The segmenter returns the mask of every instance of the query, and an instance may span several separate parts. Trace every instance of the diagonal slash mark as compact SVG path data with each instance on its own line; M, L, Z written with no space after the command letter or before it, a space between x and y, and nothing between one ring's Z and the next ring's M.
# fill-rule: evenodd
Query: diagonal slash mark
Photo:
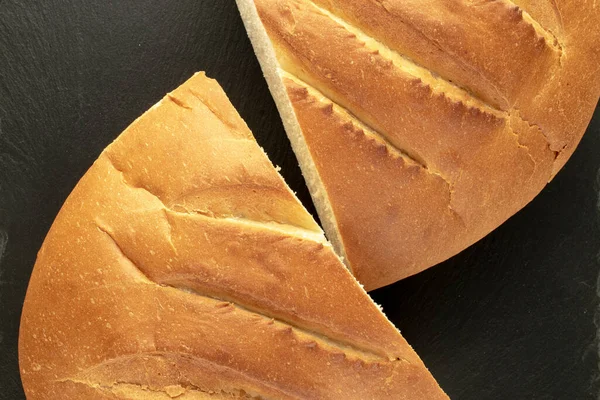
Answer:
M239 310L269 319L279 324L286 326L291 333L294 330L312 338L315 343L330 351L337 351L348 356L350 352L354 353L356 357L364 362L379 362L387 360L393 362L402 361L409 362L399 357L391 358L390 357L367 348L362 347L345 340L335 339L320 331L315 329L308 329L300 325L294 323L287 319L273 315L257 307L249 307L235 298L221 297L216 297L212 294L208 292L202 292L197 288L193 288L168 282L168 279L157 281L147 274L141 265L129 256L126 251L117 240L110 228L105 227L102 223L97 221L96 224L97 229L107 236L115 246L119 253L144 283L157 286L164 290L173 291L182 291L197 298L203 298L227 304L227 306L233 306Z

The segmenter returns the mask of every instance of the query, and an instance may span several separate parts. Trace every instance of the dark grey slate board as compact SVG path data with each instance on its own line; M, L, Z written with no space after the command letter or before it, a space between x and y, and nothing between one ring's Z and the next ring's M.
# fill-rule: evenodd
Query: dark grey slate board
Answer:
M179 0L93 1L69 0L24 1L0 0L0 399L23 399L17 360L18 327L22 302L36 253L62 202L99 153L137 116L197 70L206 70L211 77L218 79L275 164L282 166L284 177L312 212L311 202L258 65L232 0ZM590 399L598 397L597 312L597 279L599 270L600 216L597 190L600 186L600 111L571 161L536 200L488 237L449 261L404 281L378 291L373 295L412 344L453 399Z

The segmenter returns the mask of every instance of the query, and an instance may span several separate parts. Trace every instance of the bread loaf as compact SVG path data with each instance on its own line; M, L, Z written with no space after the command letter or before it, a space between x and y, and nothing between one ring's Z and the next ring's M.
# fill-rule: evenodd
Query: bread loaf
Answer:
M282 180L216 82L199 73L141 116L101 154L67 199L50 230L39 253L26 296L20 329L19 354L22 380L28 399L362 399L447 399L422 362L342 264L316 223Z
M533 199L569 158L582 136L597 103L600 90L598 67L600 60L600 13L594 2L552 1L390 0L237 0L238 6L308 184L327 235L359 281L370 290L406 277L451 257L490 232Z

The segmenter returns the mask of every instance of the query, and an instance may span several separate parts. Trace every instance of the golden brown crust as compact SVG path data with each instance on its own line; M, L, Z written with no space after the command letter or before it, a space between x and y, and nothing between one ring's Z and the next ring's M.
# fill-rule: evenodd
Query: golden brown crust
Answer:
M474 3L470 1L433 1L424 6L422 0L381 0L377 1L363 0L352 1L340 0L314 0L315 3L340 16L398 52L408 57L426 68L468 90L496 108L508 111L522 93L525 85L535 90L540 85L542 76L532 77L532 71L545 70L560 60L562 49L553 36L527 17L522 11L505 0Z
M552 177L562 168L574 151L585 131L597 104L600 93L599 65L600 61L600 13L595 2L590 1L578 2L563 0L518 0L514 2L523 7L562 43L564 53L559 66L545 74L544 83L540 90L521 100L517 105L526 119L540 128L548 139L552 149L559 153L553 167Z
M28 399L251 399L389 399L447 399L418 357L345 269L306 210L299 203L262 152L216 82L197 74L132 124L94 163L64 204L40 250L23 309L19 347L22 380Z
M591 22L599 19L571 11L570 18L583 26L554 22L552 14L539 11L553 6L560 10L572 7L552 1L545 7L522 0L525 11L509 0L482 2L435 0L425 6L417 0L252 0L273 46L296 118L285 125L299 124L309 155L303 163L313 162L328 196L337 225L334 233L328 227L328 234L339 237L350 268L369 291L422 270L448 258L481 238L527 204L559 170L583 133L600 93L600 80L572 76L594 70L599 59L597 43L589 40ZM416 175L385 160L389 152L373 153L355 142L365 135L353 135L344 128L348 122L363 126L394 152L401 153L423 169ZM343 116L326 116L322 111L324 104L342 112ZM298 86L309 89L309 98L298 97ZM571 98L572 105L564 105L564 96ZM258 57L268 58L263 48ZM414 176L409 183L403 183L408 175Z
M369 287L397 278L397 271L391 268L368 269L370 265L400 265L407 276L417 272L423 268L423 264L417 264L414 260L422 260L426 264L433 264L445 255L447 238L463 234L461 217L452 209L450 187L442 177L432 173L396 151L341 109L293 78L287 77L284 81L311 152L329 195L347 256L351 263L355 277ZM367 240L375 235L378 240ZM375 196L382 201L372 201ZM362 160L353 163L347 160ZM335 153L336 157L327 156Z

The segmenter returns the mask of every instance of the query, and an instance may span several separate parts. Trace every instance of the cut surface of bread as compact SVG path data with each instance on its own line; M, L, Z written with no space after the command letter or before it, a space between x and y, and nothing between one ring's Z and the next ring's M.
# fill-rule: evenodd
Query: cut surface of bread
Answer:
M549 1L384 0L237 0L238 7L304 174L327 235L354 275L369 291L414 274L451 257L490 232L533 199L569 158L584 132L598 100L600 81L597 69L600 58L600 14L592 2Z
M50 230L39 253L26 296L20 329L19 361L27 399L448 399L416 354L342 264L316 223L288 188L216 82L198 73L131 124L99 157L67 199Z

